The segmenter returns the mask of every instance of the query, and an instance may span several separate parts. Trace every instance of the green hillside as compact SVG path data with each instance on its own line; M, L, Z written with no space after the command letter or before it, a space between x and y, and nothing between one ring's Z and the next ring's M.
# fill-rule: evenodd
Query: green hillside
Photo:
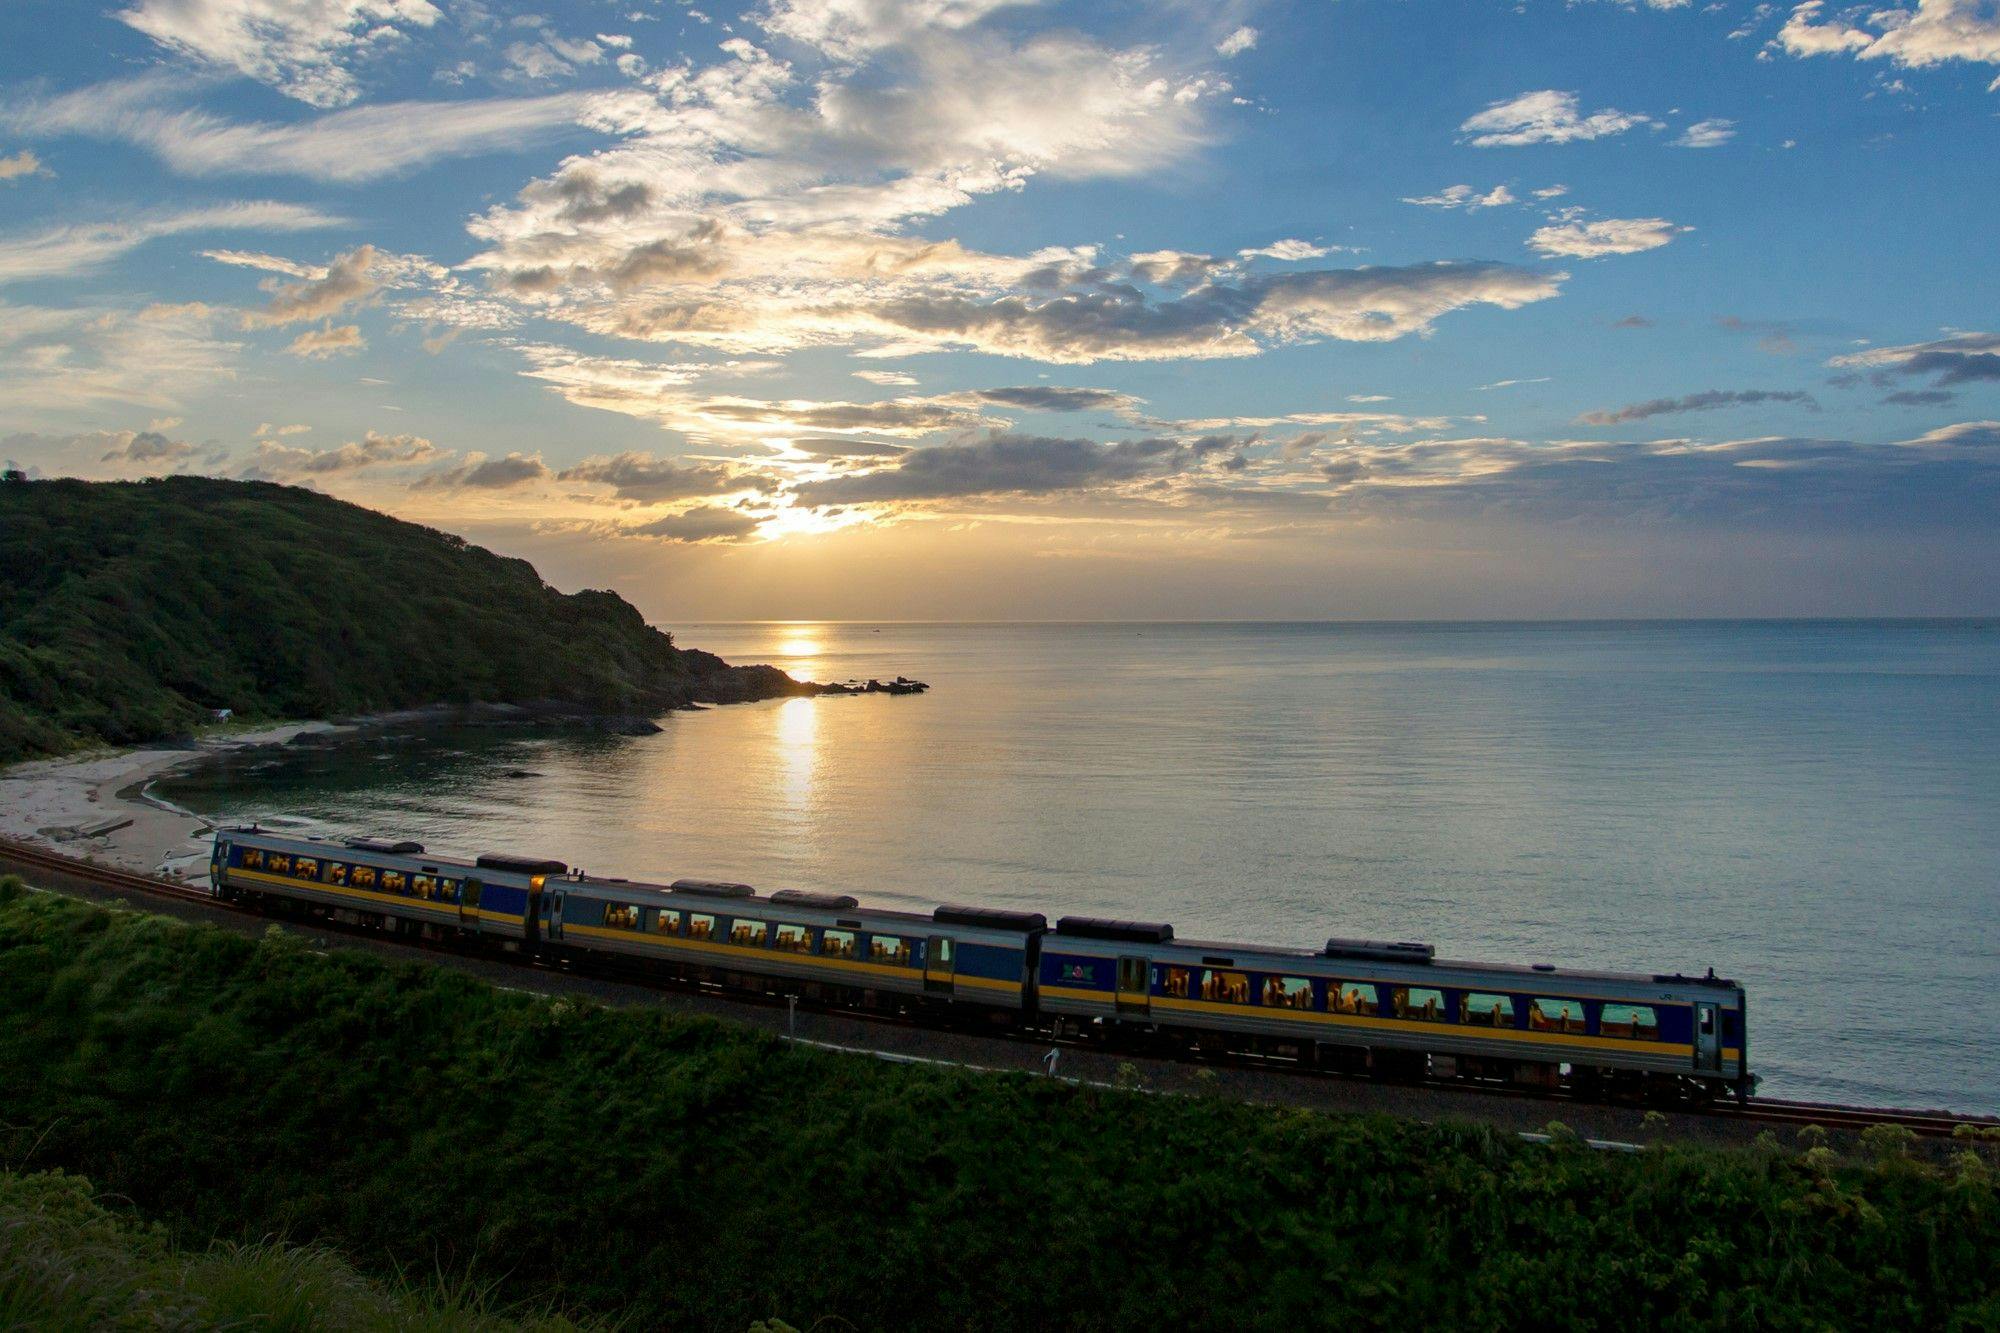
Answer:
M711 654L681 649L612 591L560 594L525 561L502 557L450 535L295 487L192 477L133 482L0 481L0 762L95 741L129 745L185 733L225 707L243 719L320 717L437 703L552 701L597 711L647 713L697 700L728 700L810 691L771 667L731 668Z
M452 968L390 962L273 927L262 939L24 891L0 876L0 1071L5 1071L0 1163L79 1172L193 1246L273 1237L332 1247L365 1272L493 1282L500 1307L559 1308L634 1328L736 1333L772 1316L815 1330L1226 1330L1237 1333L1386 1329L1995 1329L2000 1321L2000 1188L1992 1139L1916 1151L1894 1126L1870 1130L1850 1156L1814 1129L1734 1150L1663 1142L1636 1153L1594 1152L1564 1128L1541 1146L1483 1126L1320 1114L1205 1096L1182 1097L881 1061L798 1046L741 1026L504 989Z

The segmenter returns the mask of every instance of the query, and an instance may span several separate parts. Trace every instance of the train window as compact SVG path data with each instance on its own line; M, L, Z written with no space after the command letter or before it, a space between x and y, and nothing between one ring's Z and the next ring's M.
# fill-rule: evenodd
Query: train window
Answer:
M290 874L290 856L272 853L266 856L266 867L272 874Z
M353 886L359 888L373 888L377 882L377 872L373 867L363 866L355 866L351 873L351 881Z
M1600 1034L1606 1037L1642 1040L1657 1040L1659 1033L1657 1013L1651 1006L1607 1003L1602 1006L1600 1018Z
M773 939L773 948L783 951L802 954L811 952L811 934L809 928L799 925L781 924L776 927Z
M653 925L655 933L670 935L681 935L683 928L682 912L662 909L657 912Z
M1240 972L1204 969L1200 986L1202 999L1213 1002L1247 1004L1251 1002L1251 988L1248 976Z
M1528 1012L1529 1027L1533 1030L1582 1035L1586 1028L1584 1006L1577 1000L1536 997L1530 1001Z
M857 937L855 931L840 929L827 929L822 932L820 953L825 956L841 958L854 958L857 953Z
M388 893L407 894L407 877L402 871L384 870L381 875L381 883L383 891Z
M295 859L293 874L298 878L315 880L319 879L319 862L314 859L301 857Z
M883 935L870 935L869 956L871 961L897 966L908 966L911 961L911 950L908 942L898 937Z
M1162 969L1161 994L1165 996L1184 999L1190 998L1192 983L1192 973L1190 968L1169 966Z
M1374 984L1349 982L1328 982L1328 1008L1330 1012L1363 1016L1376 1016L1379 1012L1378 990Z
M765 942L768 930L765 922L738 918L733 922L729 938L730 944L748 947L761 947Z
M345 885L348 881L348 867L340 863L328 863L325 868L325 882L335 885Z
M1396 1018L1415 1021L1438 1022L1449 1022L1442 992L1434 988L1411 987L1393 987L1390 993L1392 1012Z
M629 904L606 904L604 923L606 928L626 930L638 930L640 923L640 912L637 906Z
M714 939L716 923L715 916L708 914L690 914L689 919L689 937L695 940L706 941Z
M1487 993L1466 992L1461 997L1460 1018L1462 1023L1492 1027L1515 1027L1514 1007L1511 996Z
M244 848L241 855L241 866L246 869L257 869L262 867L264 863L264 854L261 849Z
M1262 1002L1265 1006L1309 1011L1313 1006L1312 983L1304 978L1286 977L1267 977L1262 992Z
M428 900L434 898L436 891L436 882L434 876L419 874L412 877L412 890L415 896L421 899Z
M456 904L461 902L461 882L455 879L440 879L438 893L441 900Z

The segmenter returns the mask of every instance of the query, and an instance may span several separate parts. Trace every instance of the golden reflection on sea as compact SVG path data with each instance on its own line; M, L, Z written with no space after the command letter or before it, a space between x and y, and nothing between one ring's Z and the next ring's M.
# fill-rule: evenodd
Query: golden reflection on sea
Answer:
M801 812L810 804L818 765L819 700L811 698L791 698L775 709L776 748L780 778L786 803L794 812Z

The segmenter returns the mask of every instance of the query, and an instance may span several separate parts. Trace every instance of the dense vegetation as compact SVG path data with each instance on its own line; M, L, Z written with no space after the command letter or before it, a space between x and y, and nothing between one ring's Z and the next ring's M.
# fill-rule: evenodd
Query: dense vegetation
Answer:
M14 1330L182 1329L431 1330L437 1333L564 1333L578 1326L560 1317L490 1310L485 1292L461 1284L406 1281L388 1285L363 1276L329 1249L270 1241L248 1244L223 1243L195 1252L174 1248L164 1230L105 1206L83 1177L58 1172L0 1173L0 1328Z
M2000 1325L2000 1206L1987 1145L1942 1166L1906 1159L1887 1141L1875 1160L1812 1151L1657 1148L1633 1157L1527 1144L1484 1128L1349 1118L883 1063L787 1045L749 1030L494 989L457 971L317 950L274 928L262 940L0 887L0 1063L9 1084L0 1162L80 1170L198 1240L281 1235L333 1243L367 1269L504 1272L506 1294L658 1326L738 1330L772 1315L812 1327L1097 1328L1555 1327L1988 1328Z
M171 476L139 483L0 480L0 761L94 740L126 745L185 733L225 707L243 718L316 717L435 703L551 701L612 712L649 712L699 699L737 698L800 690L775 668L730 668L710 654L680 649L612 591L563 594L546 585L527 561L504 558L455 537L295 487Z

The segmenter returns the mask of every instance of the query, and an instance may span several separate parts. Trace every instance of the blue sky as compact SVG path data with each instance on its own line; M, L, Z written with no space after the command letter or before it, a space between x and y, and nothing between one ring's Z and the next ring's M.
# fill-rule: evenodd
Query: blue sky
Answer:
M527 6L488 0L18 0L0 9L0 455L35 475L140 476L182 470L307 484L529 556L563 586L615 584L656 618L2000 613L2000 252L2000 12L1990 0L1924 0L1907 8L1641 2L1002 3L998 0L583 0Z

